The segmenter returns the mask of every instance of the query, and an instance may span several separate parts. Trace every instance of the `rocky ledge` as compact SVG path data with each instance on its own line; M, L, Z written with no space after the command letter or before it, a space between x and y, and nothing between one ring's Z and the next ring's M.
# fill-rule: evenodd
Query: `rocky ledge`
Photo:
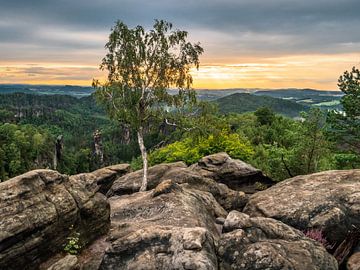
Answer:
M100 191L104 190L106 185L117 177L123 174L129 170L129 165L122 165L101 169L92 173L75 175L70 177L51 170L35 170L11 179L0 184L0 269L37 269L40 263L63 249L68 240L69 235L76 231L79 235L84 246L108 231L110 224L110 206L105 197Z
M127 163L101 169L92 173L68 176L49 170L33 171L0 184L0 269L82 269L86 270L129 269L241 269L245 270L262 269L327 270L338 269L339 260L351 270L358 269L359 253L358 238L351 237L351 232L360 225L359 170L333 171L292 178L276 184L259 170L239 160L231 159L225 152L205 157L196 164L188 167L182 162L158 165L149 169L149 191L139 192L142 171L131 172ZM66 255L63 249L71 232L70 227L80 235L85 247L79 255ZM321 233L317 239L306 232L313 229ZM268 188L262 192L256 188L260 186Z

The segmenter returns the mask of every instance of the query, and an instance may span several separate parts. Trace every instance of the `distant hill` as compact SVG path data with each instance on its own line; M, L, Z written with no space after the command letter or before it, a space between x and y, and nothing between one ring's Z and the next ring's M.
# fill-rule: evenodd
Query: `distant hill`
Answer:
M73 96L78 98L87 96L91 95L95 90L91 87L87 87L68 85L37 85L15 84L0 84L0 94L24 93L24 94L47 95L68 95Z
M276 90L260 90L253 93L254 95L271 97L284 99L285 100L290 100L298 103L304 105L319 107L323 109L334 109L341 110L342 108L340 104L340 100L343 95L343 93L339 91L323 91L311 89L280 89Z
M256 110L261 107L267 107L271 108L274 112L290 117L297 117L301 111L307 111L309 108L309 106L304 105L288 100L281 99L268 96L259 96L247 93L236 93L218 99L213 102L218 104L221 113L237 113L252 112Z
M266 96L295 102L305 106L312 106L319 107L323 109L332 109L341 110L340 100L343 95L343 93L339 91L329 91L310 89L298 89L294 88L282 89L262 89L240 88L236 88L232 89L196 89L197 96L199 100L213 101L232 94L238 94L247 93L256 96ZM94 92L94 88L90 87L67 85L37 85L15 84L0 84L0 94L19 93L42 95L66 95L78 98L89 96ZM175 90L169 90L170 94L178 92Z

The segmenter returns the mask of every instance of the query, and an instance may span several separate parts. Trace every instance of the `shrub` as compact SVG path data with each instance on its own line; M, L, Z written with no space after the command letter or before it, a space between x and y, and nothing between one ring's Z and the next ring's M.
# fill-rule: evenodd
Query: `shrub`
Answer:
M161 163L166 163L178 161L183 161L189 165L194 163L204 156L220 152L226 152L233 158L241 159L247 162L254 153L254 151L247 139L236 133L229 133L224 131L216 135L212 134L207 137L203 137L196 141L191 138L186 138L180 141L175 142L155 151L150 154L150 164L153 165Z
M82 246L80 243L80 233L76 232L71 232L70 236L68 237L67 238L68 242L66 244L64 248L64 251L72 255L77 255L82 248ZM73 226L72 227L71 225L70 230L73 230Z

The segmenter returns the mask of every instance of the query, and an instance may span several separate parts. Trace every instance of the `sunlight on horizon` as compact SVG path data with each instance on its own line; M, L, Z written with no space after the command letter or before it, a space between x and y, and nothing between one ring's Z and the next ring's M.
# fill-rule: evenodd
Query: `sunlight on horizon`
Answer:
M336 54L332 55L309 55L287 56L272 58L270 57L247 59L243 62L225 63L207 63L201 64L199 70L193 68L191 71L194 81L193 87L196 89L216 89L239 88L314 88L322 90L337 90L337 80L344 70L347 70L359 63L354 59L360 59L360 54ZM14 63L5 63L0 65L0 83L45 84L69 84L86 86L90 86L93 78L101 79L105 79L105 72L100 71L98 65L87 64L85 65L77 65L66 63L48 63L43 63L32 64Z

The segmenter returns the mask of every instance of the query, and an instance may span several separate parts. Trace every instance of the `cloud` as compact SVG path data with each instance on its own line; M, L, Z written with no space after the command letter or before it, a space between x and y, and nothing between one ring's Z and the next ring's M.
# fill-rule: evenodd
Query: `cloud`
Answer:
M35 64L41 66L50 63L56 63L58 67L65 64L74 65L89 65L96 69L105 53L104 48L111 27L118 18L132 26L139 24L149 28L155 18L162 18L173 22L176 27L189 31L191 40L201 42L206 52L201 59L203 64L237 64L245 62L250 58L257 58L258 64L271 57L281 59L285 57L305 55L334 55L351 54L359 58L360 46L360 30L358 32L360 4L359 0L223 0L155 0L151 1L143 0L31 0L0 0L0 65L11 64ZM344 59L336 58L339 63L346 63ZM39 69L39 73L27 73L43 75ZM305 59L310 61L311 57Z
M120 19L131 25L141 24L150 27L154 18L164 18L174 22L177 26L197 33L203 31L215 33L214 37L210 36L200 38L207 42L216 42L217 33L222 33L227 37L221 45L226 48L234 47L246 53L251 50L264 52L273 51L277 53L284 50L292 52L301 51L317 52L325 50L329 52L337 52L345 49L354 51L359 49L360 33L357 29L360 22L358 11L360 7L360 1L356 0L301 0L210 0L184 1L164 0L160 1L132 0L95 0L89 1L81 0L73 1L67 0L47 1L43 0L29 1L24 0L12 1L3 1L0 13L0 35L2 40L18 42L22 40L33 43L37 40L39 44L48 44L52 45L57 42L66 49L70 45L80 47L104 44L107 33L116 20ZM81 37L73 34L84 31L90 33L97 33L91 37L84 37L84 43L78 42ZM56 37L60 32L67 42L60 40ZM105 38L99 40L99 35ZM43 37L37 39L39 35Z

